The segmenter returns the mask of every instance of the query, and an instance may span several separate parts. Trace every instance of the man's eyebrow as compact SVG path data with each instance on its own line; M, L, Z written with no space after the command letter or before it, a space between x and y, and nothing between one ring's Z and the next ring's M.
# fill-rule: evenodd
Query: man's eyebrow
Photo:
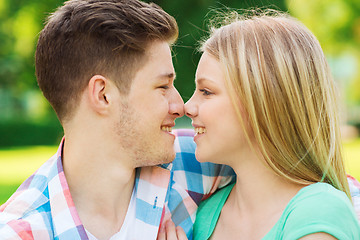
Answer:
M172 72L170 73L161 74L157 77L160 79L164 79L171 80L175 81L176 77L176 73Z

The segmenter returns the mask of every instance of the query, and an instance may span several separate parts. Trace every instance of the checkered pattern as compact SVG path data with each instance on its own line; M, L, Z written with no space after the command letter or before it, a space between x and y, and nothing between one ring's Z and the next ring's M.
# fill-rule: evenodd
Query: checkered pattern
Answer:
M195 145L192 138L194 134L192 130L179 130L174 132L177 136L175 143L176 157L173 163L154 167L146 167L137 170L135 184L136 210L136 221L132 226L131 235L126 239L156 239L159 227L164 220L170 218L178 225L182 226L191 240L192 236L192 226L194 222L197 207L200 201L207 197L217 189L229 183L233 178L234 173L229 167L207 163L199 163L194 159ZM61 155L62 143L57 153L29 178L25 181L7 202L0 207L0 233L1 239L17 239L28 240L35 239L44 240L48 239L67 240L88 239L84 228L80 220L71 197L62 166Z

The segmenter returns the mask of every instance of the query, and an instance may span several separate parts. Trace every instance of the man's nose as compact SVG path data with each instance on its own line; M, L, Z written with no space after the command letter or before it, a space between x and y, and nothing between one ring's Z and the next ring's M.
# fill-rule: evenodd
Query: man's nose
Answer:
M171 95L171 97L169 105L169 112L170 114L175 116L176 118L181 117L184 115L184 104L183 100L180 95L176 88L174 88L173 92Z

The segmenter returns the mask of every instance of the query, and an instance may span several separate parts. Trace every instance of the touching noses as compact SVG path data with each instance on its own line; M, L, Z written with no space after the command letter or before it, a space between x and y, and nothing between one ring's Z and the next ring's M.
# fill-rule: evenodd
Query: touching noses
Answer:
M177 118L182 117L184 114L184 103L178 91L174 88L174 90L172 94L171 93L171 98L169 104L169 113Z
M194 100L194 94L186 103L184 106L185 113L187 117L192 118L196 117L197 115L197 107Z

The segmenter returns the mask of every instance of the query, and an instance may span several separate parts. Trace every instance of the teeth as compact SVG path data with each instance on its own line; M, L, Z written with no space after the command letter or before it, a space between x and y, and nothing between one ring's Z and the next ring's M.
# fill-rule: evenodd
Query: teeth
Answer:
M199 127L195 128L195 133L197 134L201 134L206 133L206 129L202 127Z
M165 131L170 132L172 131L172 127L167 126L163 126L162 125L161 130Z

